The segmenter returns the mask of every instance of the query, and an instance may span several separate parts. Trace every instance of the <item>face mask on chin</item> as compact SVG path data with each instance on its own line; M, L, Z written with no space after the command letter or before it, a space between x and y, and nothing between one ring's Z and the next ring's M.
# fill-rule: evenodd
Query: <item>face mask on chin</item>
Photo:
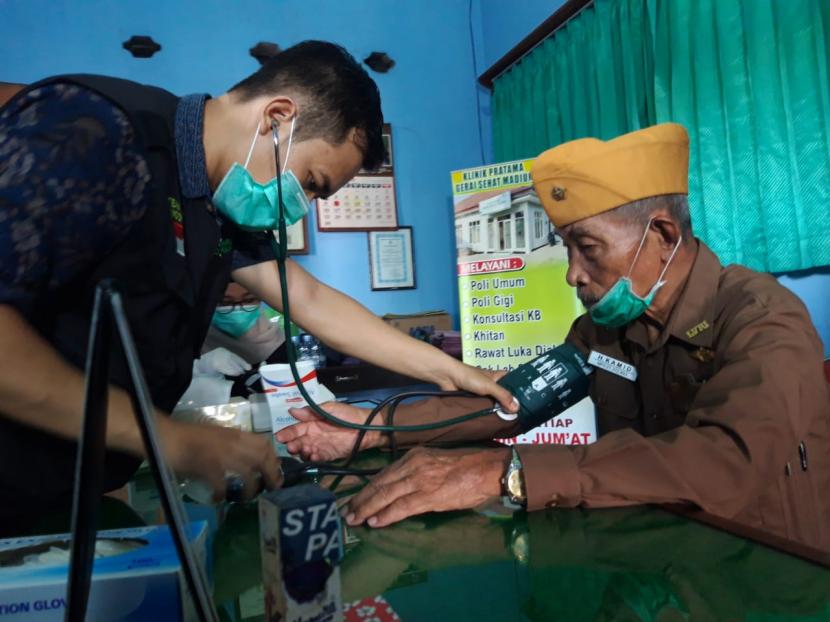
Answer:
M219 212L241 228L253 231L265 231L277 229L279 215L277 181L276 177L263 185L253 179L247 169L259 134L258 124L244 165L234 162L215 191L212 200ZM293 137L296 115L291 120L284 170L280 177L282 188L286 224L290 226L301 219L308 211L310 203L301 185L293 172L287 169Z
M615 283L589 310L589 314L593 322L598 325L609 328L618 328L626 325L642 315L652 303L656 294L666 282L662 280L682 241L682 236L680 237L656 282L645 296L641 297L634 293L631 278L631 274L645 242L651 220L649 220L639 246L627 275L618 279Z

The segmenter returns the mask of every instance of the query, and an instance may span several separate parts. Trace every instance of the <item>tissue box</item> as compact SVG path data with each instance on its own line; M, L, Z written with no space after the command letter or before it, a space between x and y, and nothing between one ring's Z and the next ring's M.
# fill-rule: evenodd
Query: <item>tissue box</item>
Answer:
M260 496L259 503L262 574L265 598L265 620L285 622L339 622L343 620L339 564L343 556L342 534L340 520L333 493L314 485L302 485L266 493Z
M175 622L197 620L188 594L171 533L165 525L141 528L101 531L97 534L96 555L101 552L107 555L95 559L86 619L114 621L161 620ZM18 622L62 622L65 614L70 534L0 539L0 619ZM190 523L187 531L196 558L204 567L206 555L206 523Z

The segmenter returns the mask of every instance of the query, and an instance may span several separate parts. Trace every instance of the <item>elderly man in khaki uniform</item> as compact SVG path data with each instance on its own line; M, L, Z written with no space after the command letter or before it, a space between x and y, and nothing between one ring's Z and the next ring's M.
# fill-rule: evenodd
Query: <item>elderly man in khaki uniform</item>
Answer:
M589 138L563 144L540 155L531 171L537 193L568 249L568 279L589 312L576 320L567 339L587 356L594 351L613 363L594 370L589 391L596 408L599 441L589 446L522 446L494 449L416 449L383 471L347 506L347 522L382 526L419 512L472 508L505 491L532 510L548 507L602 507L652 503L684 503L816 547L830 550L830 401L822 369L823 348L802 302L772 277L737 265L723 267L712 251L692 234L687 205L688 137L682 125L662 124L604 142ZM345 455L355 432L334 428L301 411L303 421L282 433L292 450L320 460ZM520 432L519 425L493 416L432 432L397 434L398 443L409 444L508 437ZM439 420L487 407L487 399L432 399L399 409L395 421L401 424ZM336 414L358 422L366 413L343 405L331 405ZM387 437L369 434L365 446L387 444ZM519 482L512 491L503 490L504 482Z

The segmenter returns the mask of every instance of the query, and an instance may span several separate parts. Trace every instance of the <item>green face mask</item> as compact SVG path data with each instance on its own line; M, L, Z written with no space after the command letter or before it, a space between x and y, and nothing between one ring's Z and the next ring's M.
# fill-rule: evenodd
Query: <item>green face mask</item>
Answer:
M619 328L631 322L643 314L652 302L656 294L665 283L662 279L682 241L681 237L672 252L657 281L645 296L641 297L634 293L630 276L643 247L651 220L650 220L643 235L638 249L627 276L621 278L605 293L601 299L590 308L589 313L592 320L597 325L610 328Z
M217 328L223 332L234 337L238 338L249 331L256 323L260 315L260 308L258 305L255 309L251 310L240 308L233 308L221 307L213 314L212 324Z
M234 162L213 195L212 202L221 213L243 229L255 231L275 230L278 226L279 210L277 182L276 177L265 184L260 184L253 179L247 169L257 139L259 135L257 126L244 166ZM293 171L288 170L282 173L281 178L286 224L290 225L300 220L309 210L309 201ZM288 164L296 116L292 118L285 163Z

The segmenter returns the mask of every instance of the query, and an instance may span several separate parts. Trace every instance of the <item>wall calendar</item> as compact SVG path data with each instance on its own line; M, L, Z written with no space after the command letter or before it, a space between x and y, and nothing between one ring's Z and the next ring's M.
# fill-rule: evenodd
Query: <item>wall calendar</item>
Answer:
M317 217L318 231L390 230L398 228L394 177L390 175L358 175L326 200L317 199Z

